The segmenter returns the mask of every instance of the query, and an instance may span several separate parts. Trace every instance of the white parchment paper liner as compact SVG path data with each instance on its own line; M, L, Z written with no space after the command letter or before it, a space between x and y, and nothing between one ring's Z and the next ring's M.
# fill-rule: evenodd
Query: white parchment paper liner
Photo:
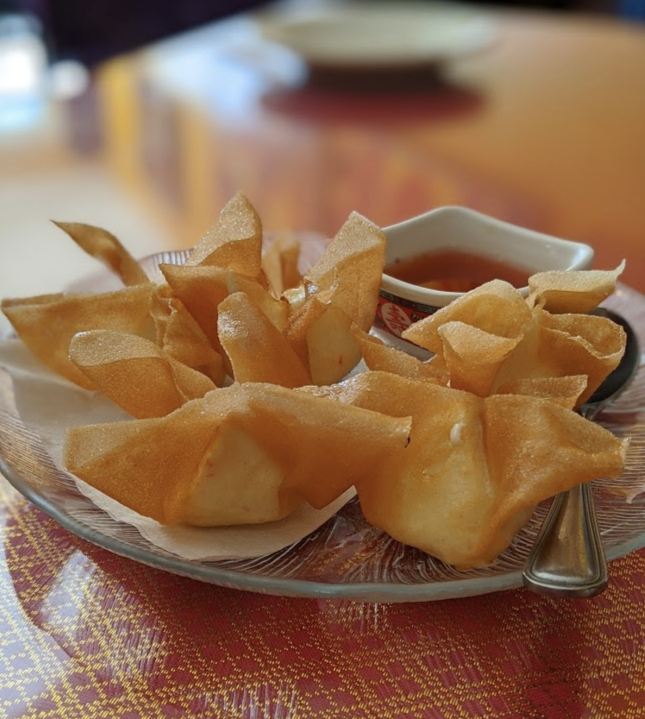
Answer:
M63 465L63 453L65 434L69 427L127 420L132 418L98 393L89 392L60 377L41 364L18 339L0 340L0 366L10 374L13 382L17 410L26 428L41 438L44 446L57 468L71 476L75 481L79 491L114 519L134 526L153 545L188 560L215 560L256 557L278 551L307 536L335 514L355 493L353 487L323 510L316 510L305 504L284 520L264 524L211 528L202 528L183 526L165 526L126 507L67 472Z

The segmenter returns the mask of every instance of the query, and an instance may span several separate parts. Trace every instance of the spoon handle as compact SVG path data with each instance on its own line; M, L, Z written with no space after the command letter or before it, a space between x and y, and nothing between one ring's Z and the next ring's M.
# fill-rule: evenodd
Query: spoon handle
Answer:
M608 571L595 514L592 490L588 482L556 496L528 558L523 571L523 583L529 589L539 594L567 598L592 597L602 592L608 584Z

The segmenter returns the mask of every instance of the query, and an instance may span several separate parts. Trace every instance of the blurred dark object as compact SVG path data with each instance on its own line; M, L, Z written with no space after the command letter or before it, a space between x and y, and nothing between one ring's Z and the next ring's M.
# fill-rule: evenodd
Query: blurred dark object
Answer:
M263 4L263 0L175 0L170 2L157 0L0 0L0 16L9 13L24 13L41 21L51 60L74 59L90 66L121 53L133 50L146 44ZM532 7L556 10L586 11L613 14L632 19L645 19L645 0L501 0L500 5Z
M645 0L619 0L619 14L626 19L645 21Z
M257 0L178 0L171 2L155 0L0 0L0 13L18 11L36 16L42 23L52 59L74 59L91 66L115 55L133 50L141 46L245 10L260 4Z

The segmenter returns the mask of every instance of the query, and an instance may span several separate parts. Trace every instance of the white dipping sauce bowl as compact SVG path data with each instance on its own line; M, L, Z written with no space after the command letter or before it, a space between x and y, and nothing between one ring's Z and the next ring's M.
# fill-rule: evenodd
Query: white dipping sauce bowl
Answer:
M586 270L592 267L595 252L589 245L558 238L507 223L473 210L456 206L445 206L383 229L387 240L386 267L400 260L433 251L450 250L488 258L526 271L530 275L547 270ZM389 343L420 356L428 354L400 338L402 332L415 322L437 311L464 293L441 291L422 287L383 274L376 316L374 325L376 333ZM518 288L524 296L528 296L528 287Z

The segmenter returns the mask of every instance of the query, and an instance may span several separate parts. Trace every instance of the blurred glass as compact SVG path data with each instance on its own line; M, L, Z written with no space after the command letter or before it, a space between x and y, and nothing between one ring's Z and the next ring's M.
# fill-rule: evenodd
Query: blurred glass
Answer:
M44 89L47 64L47 54L39 22L30 16L13 13L0 15L0 132L25 128L35 123L40 117L44 108Z

